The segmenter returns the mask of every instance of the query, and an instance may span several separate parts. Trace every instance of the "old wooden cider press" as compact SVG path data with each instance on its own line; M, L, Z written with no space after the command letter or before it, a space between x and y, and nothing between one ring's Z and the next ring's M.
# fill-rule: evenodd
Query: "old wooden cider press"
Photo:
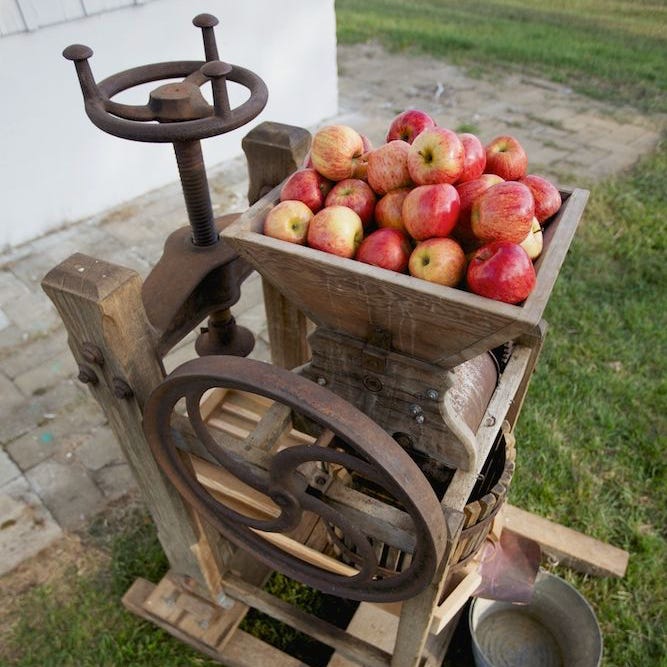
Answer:
M204 13L192 22L202 30L206 60L159 63L133 68L96 83L88 63L93 50L76 44L63 52L76 66L88 116L99 129L127 140L173 143L190 225L170 234L162 256L144 282L134 271L78 253L47 274L42 284L63 318L80 372L114 428L155 522L172 571L156 586L139 579L124 598L126 606L227 665L302 664L236 628L252 606L335 648L337 658L368 667L440 665L462 605L484 583L479 554L503 551L501 513L515 464L513 430L545 335L542 313L589 194L581 189L563 193L564 205L548 227L535 290L522 306L511 306L265 237L260 233L264 213L278 200L279 183L302 163L311 137L304 129L263 122L242 140L250 171L249 211L214 219L200 141L239 128L257 116L267 103L267 90L260 78L249 70L220 61L213 30L218 20ZM395 621L387 650L270 596L261 586L273 570L327 593L361 602L358 613L379 611ZM230 310L238 300L242 282L255 269L262 275L273 365L245 358L254 345L251 333L236 325ZM165 376L163 355L208 317L195 346L199 355ZM115 102L113 96L138 85L168 79L182 79L156 87L143 107ZM229 81L249 89L247 101L231 109L227 88ZM211 83L213 105L208 103L199 88Z

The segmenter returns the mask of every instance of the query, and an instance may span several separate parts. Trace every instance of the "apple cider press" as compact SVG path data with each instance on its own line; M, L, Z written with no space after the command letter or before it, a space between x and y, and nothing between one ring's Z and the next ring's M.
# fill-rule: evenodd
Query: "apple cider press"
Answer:
M322 641L352 665L404 667L441 664L456 619L468 596L485 588L479 562L483 553L502 553L501 513L515 466L514 427L546 333L542 315L588 197L584 190L562 192L564 204L545 230L545 251L537 263L537 287L522 306L510 305L263 236L264 215L278 201L281 182L303 163L311 136L304 129L263 122L242 139L250 174L249 210L215 219L199 142L242 127L258 116L267 102L267 88L255 73L220 60L214 34L215 17L205 14L192 21L202 31L205 59L143 65L95 82L89 63L93 50L81 45L68 46L63 55L74 62L89 119L101 130L129 140L173 143L189 223L166 238L163 255L144 281L132 270L77 253L47 274L42 284L65 321L80 374L104 409L138 481L172 569L158 585L139 579L123 599L127 607L227 665L289 664L290 658L237 629L248 609L256 608ZM273 571L301 583L389 615L393 638L388 649L303 612L268 594L262 586ZM235 323L231 311L250 272L261 273L273 364L250 359L252 334ZM194 357L166 375L163 356L205 319ZM113 97L131 87L169 79L152 90L144 106L117 103ZM244 86L250 95L238 108L230 107L229 84ZM201 93L210 86L211 105Z

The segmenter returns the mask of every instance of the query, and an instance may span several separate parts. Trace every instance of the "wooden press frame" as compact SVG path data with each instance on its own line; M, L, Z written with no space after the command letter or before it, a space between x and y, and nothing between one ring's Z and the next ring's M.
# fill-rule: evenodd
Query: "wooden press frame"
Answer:
M151 392L166 377L153 331L142 304L142 280L135 271L77 253L52 269L41 284L59 311L68 333L69 344L76 361L94 372L95 380L89 384L92 394L101 405L119 441L152 516L172 571L156 586L140 578L123 599L127 607L229 667L248 667L260 664L291 667L302 663L236 629L250 605L335 648L338 664L358 664L367 667L416 667L439 665L451 637L459 611L478 583L474 567L449 578L450 563L464 522L464 507L495 437L479 437L476 467L466 472L458 469L442 502L449 533L448 551L430 585L415 597L390 610L399 615L394 650L377 648L377 637L367 635L364 640L302 612L264 592L260 587L271 571L232 546L189 509L155 463L142 431L142 411ZM504 521L516 532L537 539L548 553L556 553L561 560L591 573L623 576L628 554L509 506ZM300 128L264 122L243 140L250 173L249 201L253 203L301 165L310 140ZM307 318L266 281L263 286L273 364L293 369L309 360ZM488 409L498 411L510 438L544 341L545 325L542 321L532 333L519 337L508 370ZM303 536L305 544L318 551L323 537L315 531ZM101 349L103 358L91 362L90 345ZM368 602L360 606L368 613ZM387 611L379 605L377 614Z

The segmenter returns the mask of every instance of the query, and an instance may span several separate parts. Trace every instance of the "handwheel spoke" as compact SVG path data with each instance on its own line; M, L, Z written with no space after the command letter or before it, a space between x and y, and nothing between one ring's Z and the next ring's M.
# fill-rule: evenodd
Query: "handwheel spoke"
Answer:
M299 375L264 363L237 357L211 356L182 364L156 388L147 402L144 415L144 429L157 462L187 501L230 541L248 550L270 567L323 591L356 600L393 601L409 598L427 587L445 550L447 531L440 504L428 482L402 448L374 422L337 395ZM269 498L281 509L278 517L264 521L243 516L209 494L187 467L179 463L169 417L178 401L185 396L191 425L208 455L232 475ZM409 564L398 573L380 567L373 546L366 532L371 524L360 520L363 503L348 510L340 493L338 500L327 498L327 468L358 474L374 483L402 509L394 510L388 506L379 522L380 530L391 533L392 516L398 517L401 544L410 552ZM199 403L204 392L216 387L258 394L277 403L265 420L261 418L247 439L233 446L234 453L215 442L200 414ZM318 559L302 558L287 534L298 525L304 512L319 517L326 525L335 527L357 555L356 574L350 574L349 566L336 569L321 564ZM275 452L275 442L290 425L290 409L322 428L319 438L311 444L289 446ZM267 469L258 468L250 460L260 452L267 457ZM257 450L271 441L274 448Z

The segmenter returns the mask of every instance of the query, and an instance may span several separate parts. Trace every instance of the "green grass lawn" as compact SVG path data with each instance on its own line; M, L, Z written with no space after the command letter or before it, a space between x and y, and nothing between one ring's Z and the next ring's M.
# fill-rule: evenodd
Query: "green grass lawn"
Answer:
M655 667L666 664L665 620L667 535L667 481L665 471L667 396L667 282L665 278L667 187L667 146L664 142L631 171L593 186L591 199L545 314L551 328L517 428L518 466L509 496L512 502L631 552L628 574L622 580L584 577L558 566L555 571L574 583L593 604L605 636L605 667ZM548 11L529 1L455 2L430 0L337 0L340 41L377 39L394 48L419 49L457 61L488 66L507 64L573 82L584 91L652 110L665 109L665 4L634 1L562 2ZM0 646L0 664L24 667L115 667L209 665L215 664L123 610L119 599L137 575L156 581L167 568L152 525L142 514L134 514L110 525L94 524L84 540L107 556L94 571L80 576L73 570L60 583L36 587L22 597L14 629ZM319 603L307 594L299 594L308 607ZM281 634L267 627L266 636Z
M452 62L485 67L496 66L518 68L570 84L576 90L601 98L629 104L645 110L666 111L667 74L667 4L661 1L627 0L565 0L556 4L525 0L347 0L336 0L339 41L343 43L377 40L389 48L417 50L446 58Z

